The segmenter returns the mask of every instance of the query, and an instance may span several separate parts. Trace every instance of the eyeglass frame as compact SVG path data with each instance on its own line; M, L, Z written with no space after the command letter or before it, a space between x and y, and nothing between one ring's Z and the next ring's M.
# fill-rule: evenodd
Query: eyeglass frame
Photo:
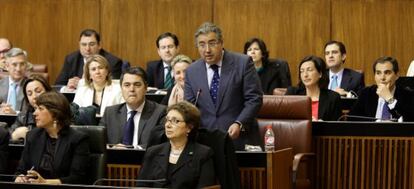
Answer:
M175 126L179 126L179 123L183 122L183 123L187 122L184 120L180 120L174 117L170 119L167 117L165 117L164 125L169 122L170 124L171 122L171 125Z
M222 41L215 39L213 40L211 40L206 43L203 42L197 43L197 48L204 49L202 50L209 48L213 48L218 47L216 46L222 43Z

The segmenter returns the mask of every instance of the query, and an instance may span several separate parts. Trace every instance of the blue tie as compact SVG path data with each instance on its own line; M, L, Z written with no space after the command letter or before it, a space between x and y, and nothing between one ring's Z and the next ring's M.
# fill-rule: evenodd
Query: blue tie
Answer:
M338 84L337 80L338 76L337 75L333 75L332 78L332 80L330 88L331 90L335 90L338 86Z
M392 117L391 116L389 109L388 104L386 101L383 106L382 113L382 120L388 120Z
M164 68L168 70L167 71L166 77L164 83L164 87L165 89L169 89L172 88L173 84L173 78L171 76L171 68L172 67L168 66Z
M220 78L219 73L219 66L217 65L211 65L210 68L213 69L214 73L211 83L210 88L210 94L212 98L214 104L215 106L217 101L217 97L218 91Z
M137 111L133 110L135 111L130 111L130 116L123 129L124 129L123 135L122 144L128 145L132 145L134 133L134 116L136 115Z
M16 112L17 104L17 88L18 84L16 83L12 83L10 84L11 90L10 95L8 101L9 99L8 104L10 104L14 111L15 110Z

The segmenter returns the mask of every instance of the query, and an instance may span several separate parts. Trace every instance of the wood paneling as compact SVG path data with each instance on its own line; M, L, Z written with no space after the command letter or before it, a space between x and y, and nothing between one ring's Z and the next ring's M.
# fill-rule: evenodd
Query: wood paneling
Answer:
M378 58L385 55L395 57L399 62L401 74L405 75L410 62L414 57L414 34L414 24L413 20L414 16L414 1L409 1L401 0L397 1L381 0L332 0L332 39L343 41L347 48L347 56L346 67L364 70L366 83L371 84L375 83L372 68L373 62Z
M78 42L79 34L82 29L87 27L99 29L99 0L83 0L81 1L73 0L0 0L0 36L8 38L12 41L15 47L19 47L27 51L29 55L29 61L35 64L46 64L49 69L50 81L53 83L63 64L65 55L73 51L78 49Z
M327 0L297 0L293 1L281 0L221 0L215 1L214 10L214 21L222 28L225 48L235 51L242 52L244 44L250 37L258 37L263 39L266 43L270 52L270 57L281 57L287 60L289 64L291 72L293 85L297 83L298 71L297 67L300 60L307 55L313 54L320 55L324 44L330 37L330 21L329 8L330 2Z
M212 0L123 0L102 0L102 13L101 11L102 34L105 38L104 45L109 51L121 57L130 61L132 65L146 67L146 62L150 60L159 59L157 52L155 40L160 34L168 31L176 34L179 38L181 51L180 52L189 56L195 60L199 57L194 44L194 32L200 24L206 21L211 21L212 15Z

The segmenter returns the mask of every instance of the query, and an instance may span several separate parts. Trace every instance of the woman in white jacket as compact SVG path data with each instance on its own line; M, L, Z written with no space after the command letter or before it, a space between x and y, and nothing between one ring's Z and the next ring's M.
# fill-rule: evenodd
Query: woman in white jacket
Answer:
M73 102L77 104L81 107L91 106L92 105L98 108L97 112L102 116L106 107L121 103L124 101L122 97L119 81L112 80L109 65L107 61L103 56L99 55L93 55L88 57L84 68L84 74L81 83L80 81L76 92L75 97Z

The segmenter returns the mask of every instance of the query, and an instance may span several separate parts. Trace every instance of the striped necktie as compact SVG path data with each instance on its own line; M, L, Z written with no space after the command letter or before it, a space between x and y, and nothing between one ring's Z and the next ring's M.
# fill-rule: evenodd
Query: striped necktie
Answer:
M173 80L171 76L171 68L172 67L168 66L164 68L167 69L167 72L164 83L164 89L168 89L172 88L173 84Z

